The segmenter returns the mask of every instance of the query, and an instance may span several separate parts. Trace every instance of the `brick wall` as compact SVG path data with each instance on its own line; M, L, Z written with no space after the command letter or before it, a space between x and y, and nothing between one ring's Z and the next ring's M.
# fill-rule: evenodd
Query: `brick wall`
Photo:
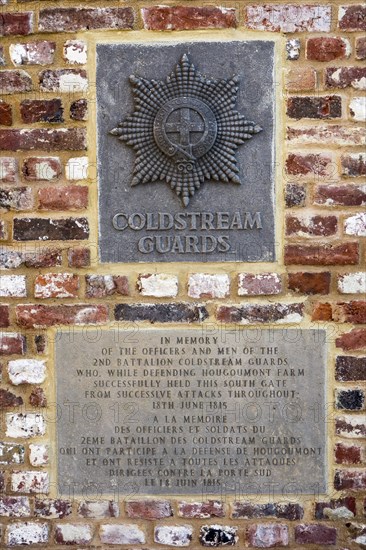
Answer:
M317 548L325 546L340 549L366 548L365 509L366 505L365 442L366 309L365 290L366 182L365 126L366 52L366 8L357 2L269 3L243 1L201 4L193 0L161 6L146 2L48 2L1 0L0 95L0 367L2 374L0 389L0 546L32 545L36 548L60 548L70 544L80 548L210 546ZM206 323L244 323L254 326L320 327L328 330L330 402L328 424L331 451L327 495L317 498L272 496L260 501L226 499L201 502L193 497L120 501L59 499L52 488L54 470L53 429L49 420L53 393L52 330L62 325L104 325L133 321L139 326L154 324L165 326ZM172 32L174 39L185 40L200 30L216 30L215 38L247 31L259 38L266 33L284 37L277 83L284 82L281 108L286 115L284 144L277 141L279 172L276 203L285 205L284 215L277 216L279 261L273 264L199 264L103 265L98 263L96 185L91 143L96 139L90 122L94 84L91 44L97 36L123 39L130 30L141 31L137 39L148 41L150 31Z

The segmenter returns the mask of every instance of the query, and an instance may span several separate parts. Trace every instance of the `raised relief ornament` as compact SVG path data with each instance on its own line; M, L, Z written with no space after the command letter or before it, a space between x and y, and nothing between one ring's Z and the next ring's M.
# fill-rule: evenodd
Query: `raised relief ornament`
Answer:
M240 145L262 130L260 126L248 120L235 109L238 90L238 78L224 79L208 79L197 71L185 54L165 82L146 79L132 75L130 79L133 90L135 105L135 111L110 132L135 149L136 156L131 186L165 180L182 200L184 206L188 205L190 199L205 181L210 180L240 184L239 171L235 153Z

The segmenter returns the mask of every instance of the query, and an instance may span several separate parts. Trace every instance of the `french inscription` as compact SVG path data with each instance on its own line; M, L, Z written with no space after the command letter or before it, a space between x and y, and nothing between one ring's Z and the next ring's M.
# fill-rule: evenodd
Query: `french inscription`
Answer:
M62 332L56 344L57 384L58 484L61 495L111 494L115 498L127 494L197 494L206 495L278 493L284 495L294 493L319 493L325 490L326 437L324 413L325 401L325 362L324 332L312 330L211 330L114 330Z

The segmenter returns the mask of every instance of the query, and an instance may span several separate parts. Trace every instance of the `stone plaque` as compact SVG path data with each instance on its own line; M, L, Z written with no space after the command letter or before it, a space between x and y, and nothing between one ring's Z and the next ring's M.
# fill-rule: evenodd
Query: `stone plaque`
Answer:
M97 110L100 252L101 262L199 261L274 261L274 42L257 41L131 44L97 44Z
M216 330L203 328L186 330L92 330L60 333L56 346L57 402L58 406L57 435L57 452L59 493L63 495L109 495L176 494L224 495L265 494L317 493L325 491L326 432L324 415L325 401L325 332L307 329L277 330Z

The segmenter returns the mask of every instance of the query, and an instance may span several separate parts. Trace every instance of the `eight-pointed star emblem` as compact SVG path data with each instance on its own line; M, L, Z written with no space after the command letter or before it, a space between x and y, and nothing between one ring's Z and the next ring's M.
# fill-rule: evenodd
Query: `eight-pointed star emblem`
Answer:
M224 79L207 79L197 71L185 54L165 82L146 79L132 75L130 79L133 89L135 111L110 132L135 149L136 155L133 177L131 185L165 180L182 200L184 207L188 205L190 199L205 181L213 180L241 184L238 175L239 169L235 155L237 148L254 135L263 129L253 122L247 120L235 110L238 88L238 78Z

